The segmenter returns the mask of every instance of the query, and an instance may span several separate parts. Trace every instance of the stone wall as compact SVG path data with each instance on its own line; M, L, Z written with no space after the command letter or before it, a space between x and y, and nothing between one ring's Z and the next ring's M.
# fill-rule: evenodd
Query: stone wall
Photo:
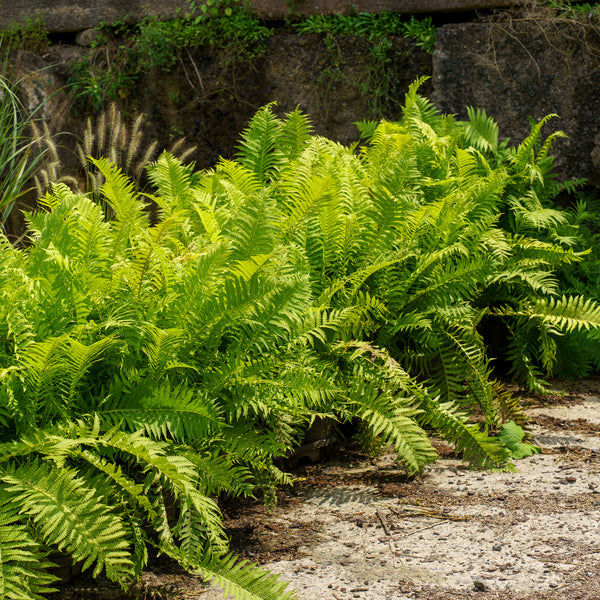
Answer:
M174 17L178 12L189 10L189 3L185 0L162 0L155 2L144 0L0 0L0 29L38 17L43 19L48 30L52 32L74 32L98 26L102 22L110 23L120 20L132 22L148 17ZM316 14L349 14L352 12L372 12L391 11L407 15L411 14L477 10L513 6L521 3L525 0L252 0L248 3L262 18L276 20L283 19L292 12L300 16L306 16Z
M432 76L423 89L442 111L465 117L467 105L482 108L500 124L500 134L518 144L529 133L528 118L539 119L552 112L560 115L543 130L546 135L559 127L570 137L556 140L557 167L560 178L586 177L592 185L600 186L600 25L595 23L575 25L563 22L545 22L524 13L514 20L508 12L506 18L490 22L448 23L438 31L433 57L402 37L393 40L392 59L384 68L390 100L385 107L374 107L373 60L368 41L349 38L337 40L337 56L345 59L333 67L333 56L320 35L298 35L278 30L267 42L266 52L248 64L229 60L213 48L201 48L185 53L180 63L169 71L148 71L124 103L129 111L146 113L145 131L148 140L157 139L165 148L181 134L198 148L195 158L199 167L211 167L220 156L232 157L240 133L256 109L275 100L282 114L298 106L312 117L316 132L347 144L356 139L357 131L352 123L381 113L391 120L401 118L401 104L408 85L418 76ZM88 49L64 43L51 46L43 57L22 52L16 61L26 103L33 110L49 97L42 109L55 131L67 131L66 143L73 145L73 134L80 135L87 115L73 113L70 107L65 63L89 53ZM110 8L111 2L102 2L104 12Z

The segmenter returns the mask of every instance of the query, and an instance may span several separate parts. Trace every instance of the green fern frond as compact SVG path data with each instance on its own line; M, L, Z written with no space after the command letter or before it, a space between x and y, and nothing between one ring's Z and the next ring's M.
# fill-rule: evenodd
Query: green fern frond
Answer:
M138 199L133 182L123 174L122 170L106 159L102 158L96 159L90 157L90 162L96 166L104 177L105 181L100 190L114 214L116 221L129 230L142 229L148 225L148 218L144 211L144 205Z
M600 339L599 330L575 332L567 336L561 336L555 339L557 346L556 362L554 366L554 373L559 377L573 378L578 377L584 377L592 373L600 371L600 345L598 342Z
M359 418L374 438L380 437L383 447L392 445L399 459L405 463L409 475L421 471L425 464L436 459L437 455L424 431L419 426L416 419L421 392L420 388L413 384L408 374L384 351L368 343L347 342L336 344L336 351L349 355L352 361L352 370L345 382L349 389L344 404L344 417ZM387 377L387 381L380 379L384 373Z
M297 108L286 115L281 130L281 140L279 146L288 162L293 160L299 156L303 150L306 144L312 138L312 126L309 118Z
M535 149L539 142L542 128L553 118L559 117L555 114L549 114L533 125L530 134L518 147L510 159L512 164L518 172L524 173L531 183L538 180L543 184L544 178L544 172L540 168L535 156ZM543 153L537 157L542 160L546 156L549 146L545 146Z
M168 209L169 213L176 207L179 209L184 208L193 200L193 165L183 165L181 161L170 153L163 151L157 160L147 168L148 176L153 185L157 191L155 198L159 199L163 209Z
M59 470L47 464L32 462L16 468L7 468L0 473L0 479L9 498L10 505L18 508L20 513L31 517L45 543L67 552L77 561L83 561L82 569L87 569L94 564L94 577L104 571L107 577L124 585L134 574L133 565L129 558L129 532L120 518L97 496L95 491L87 488L73 471L64 469Z
M214 405L199 394L185 388L174 388L166 384L157 388L153 394L140 398L124 399L111 409L105 408L101 413L102 418L112 425L116 425L122 422L130 431L142 431L154 440L172 440L184 443L194 443L209 438L222 427L222 422Z
M476 337L475 328L465 328L468 330L463 332L448 326L443 332L450 342L450 352L446 351L447 356L454 356L454 362L463 364L463 377L466 381L472 394L476 400L485 416L486 424L489 429L494 430L499 426L499 416L491 383L490 372L482 341Z
M151 440L138 433L134 434L126 434L120 431L113 429L99 439L97 444L108 448L112 448L119 451L124 457L128 456L145 466L145 470L153 472L155 480L168 487L176 498L190 502L201 517L211 543L215 547L222 547L225 545L220 512L214 501L198 491L196 483L198 477L197 470L192 462L180 455L168 453L170 447L166 444Z
M215 177L211 178L206 178L199 183L204 187L208 180L216 189L207 189L211 195L225 194L226 201L231 208L235 209L240 201L251 198L264 192L263 185L264 185L254 171L242 164L229 160L221 159L217 166ZM230 185L223 185L225 181ZM223 187L222 191L219 186Z
M600 327L600 304L593 299L580 296L564 296L560 298L539 299L534 304L527 304L517 309L508 307L493 309L492 314L503 316L510 316L525 317L529 319L538 319L562 332L569 333L580 330L596 329Z
M440 403L438 399L425 395L422 400L421 407L423 411L421 421L432 426L439 434L450 442L456 444L457 451L461 452L464 460L477 467L487 469L506 465L510 455L497 439L491 437L480 431L478 425L467 422L465 415L460 412L452 402Z
M415 409L410 404L399 399L379 394L376 383L362 383L354 382L349 393L348 411L363 422L374 438L381 437L381 442L384 447L392 445L397 455L398 459L406 464L408 474L411 475L421 471L426 463L434 461L437 457L425 433L414 421Z
M285 456L289 449L277 431L265 429L257 431L250 425L242 420L234 423L229 427L223 430L221 445L222 449L238 462L248 465L253 468L259 469L264 468L266 460L274 456ZM283 476L281 483L285 481Z
M24 415L28 414L31 426L39 422L39 419L50 420L60 417L66 417L75 400L78 389L91 366L101 358L103 354L115 341L108 336L88 346L66 335L47 339L29 346L21 358L22 379L28 391L28 397L36 403L27 408L22 408ZM42 406L40 410L34 410L34 406Z
M517 289L523 287L528 288L534 292L549 295L554 295L558 289L558 282L556 277L551 271L546 271L547 265L546 261L542 260L520 260L506 268L497 272L486 281L487 285L492 286L495 284L507 284L510 286L514 284Z
M511 208L516 219L517 228L525 229L530 228L540 231L549 229L551 230L566 224L567 220L566 214L560 210L543 207L534 190L530 190L528 193L518 199L514 198L509 201Z
M243 133L238 150L237 160L257 176L260 181L266 183L273 179L281 166L286 160L284 153L280 150L279 143L283 135L282 128L282 121L272 113L273 104L269 104L260 109L251 120L247 128Z
M199 487L204 495L212 497L218 494L226 493L232 497L251 495L254 489L254 485L251 481L252 475L250 469L243 465L237 465L233 462L236 458L228 453L224 446L224 454L218 454L214 457L204 456L197 452L182 448L180 452L197 467Z
M129 477L123 470L121 466L87 449L77 449L73 452L73 456L89 464L90 468L87 474L92 482L97 481L99 477L99 473L103 475L103 485L105 489L110 489L113 495L124 495L125 501L130 507L133 504L137 505L145 514L149 522L154 521L157 517L154 506L145 493L144 486ZM80 442L86 443L85 439ZM96 485L97 488L102 486Z
M498 141L499 129L497 123L486 115L485 110L481 109L475 109L472 107L467 107L468 121L464 123L464 136L467 143L481 152L496 151L498 147Z
M534 258L539 258L545 260L552 268L556 268L566 264L581 261L588 252L577 252L570 248L564 248L555 244L524 236L512 236L509 238L517 257Z
M506 358L510 361L511 367L509 373L513 379L517 381L526 390L546 396L549 392L549 387L548 382L543 379L542 374L539 369L535 364L530 353L517 342L509 342L506 351ZM518 336L522 339L523 336Z
M497 379L492 379L491 384L495 398L498 405L502 423L512 421L521 426L525 426L529 419L525 412L520 396L514 394L506 389L505 385Z
M360 138L366 142L364 143L369 143L372 139L374 135L376 129L378 125L378 122L373 120L361 120L353 123L357 128L359 132Z
M423 97L418 94L418 89L429 77L423 76L418 78L410 85L405 97L404 107L402 108L404 116L403 123L409 124L409 127L425 124L434 129L441 124L441 120L439 111L427 98Z
M569 136L567 134L561 131L556 131L547 137L539 151L536 162L539 164L548 159L548 154L552 147L554 140L561 138L566 138ZM547 169L551 168L552 162L550 159Z
M141 349L148 358L151 378L158 380L165 375L167 369L178 368L185 366L177 360L178 351L182 344L185 338L185 334L184 330L178 328L160 329L148 323L143 325L143 329L147 336Z
M281 233L278 226L282 217L274 202L266 197L264 193L255 193L240 202L237 207L234 214L222 228L222 236L230 241L233 251L231 260L248 260L259 255L268 255L272 252Z
M47 571L56 565L47 560L46 554L41 551L41 545L33 537L30 531L23 523L23 517L19 513L18 508L11 504L11 495L2 490L0 494L0 597L7 600L43 600L43 595L58 591L51 585L59 579Z
M223 591L225 596L238 600L297 600L296 592L287 591L288 583L280 580L278 576L247 561L238 559L231 554L223 555L213 555L206 553L196 564L192 564L192 568L204 577L205 581L218 585Z

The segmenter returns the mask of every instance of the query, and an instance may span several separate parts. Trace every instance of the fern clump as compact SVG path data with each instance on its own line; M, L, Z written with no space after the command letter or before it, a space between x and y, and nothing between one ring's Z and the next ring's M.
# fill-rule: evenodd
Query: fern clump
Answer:
M559 270L583 258L564 233L572 224L561 211L547 205L544 184L551 175L550 141L539 144L540 123L516 150L498 142L498 130L482 111L471 111L465 124L443 115L417 93L418 82L408 90L402 122L360 123L365 145L348 148L313 134L309 120L298 110L281 118L270 104L257 113L242 136L237 157L200 173L165 151L148 169L154 208L116 164L105 158L89 159L99 175L93 197L72 192L64 183L53 184L39 202L39 211L27 214L29 242L20 250L0 239L0 584L6 598L38 598L52 590L51 551L68 553L74 561L127 587L147 564L149 549L156 548L237 598L293 598L279 579L230 555L216 496L266 494L289 478L273 461L289 454L315 417L360 424L366 446L392 447L411 475L436 458L427 430L447 437L473 466L504 466L512 453L495 434L503 421L520 420L519 406L492 377L491 361L482 330L500 321L508 333L506 354L516 378L533 389L541 389L544 375L554 367L560 343L574 335L598 336L600 309L595 300L563 291Z

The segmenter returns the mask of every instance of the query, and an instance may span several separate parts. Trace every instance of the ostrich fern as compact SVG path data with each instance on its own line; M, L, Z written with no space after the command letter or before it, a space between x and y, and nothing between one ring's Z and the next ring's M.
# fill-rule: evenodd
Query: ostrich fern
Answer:
M564 338L599 327L596 302L574 296L560 300L559 273L563 267L583 259L583 253L574 251L569 237L560 233L568 224L567 214L547 204L554 189L549 151L559 132L541 141L541 129L550 117L532 125L531 135L515 149L498 142L498 126L481 111L469 110L469 121L460 122L439 113L429 101L417 95L419 80L407 92L403 121L359 124L368 145L354 151L319 137L303 138L295 158L269 157L277 163L276 176L271 176L268 189L284 213L280 236L284 242L291 240L305 248L313 292L322 308L345 308L354 304L353 312L361 311L360 327L347 325L341 336L370 336L388 351L412 377L425 382L429 397L444 405L484 411L488 431L496 429L500 423L502 394L490 377L490 363L480 330L483 322L503 321L508 334L508 358L519 381L532 389L543 389L542 372L551 372ZM274 108L268 105L256 117L260 130L250 125L240 149L242 164L250 164L260 154L257 139L279 139L287 121L265 115ZM544 306L544 318L533 313L530 306ZM446 435L455 439L450 426ZM567 312L580 318L566 318Z
M291 220L261 188L261 181L246 168L227 165L198 179L169 155L163 155L153 169L161 220L151 224L133 186L115 166L102 159L93 161L104 176L102 207L58 183L41 201L41 211L28 215L31 243L25 251L2 244L2 344L0 351L0 493L5 500L0 511L0 542L7 586L25 575L12 557L17 533L36 580L24 594L31 598L51 590L47 549L56 549L126 587L146 564L150 545L218 583L239 598L291 598L281 582L229 557L215 494L247 495L287 479L271 461L288 453L314 415L329 415L340 420L363 419L367 428L393 445L411 473L436 457L427 437L416 421L416 398L386 371L385 360L334 343L355 314L352 306L339 309L315 305L304 250L281 234L282 221L296 229L303 221L296 214Z
M600 308L594 300L562 293L557 270L583 258L563 233L571 224L548 201L544 184L551 175L550 139L540 143L541 124L516 150L498 142L497 127L482 111L470 111L467 124L439 114L431 103L418 95L418 81L408 92L401 122L361 123L365 146L348 148L312 134L309 120L298 111L279 118L271 105L260 109L242 136L236 161L221 160L212 170L199 172L165 152L148 168L156 208L151 221L144 198L117 166L105 159L90 160L102 176L101 203L57 183L40 201L40 211L27 215L31 239L23 250L0 238L0 586L5 598L38 598L52 590L50 551L59 551L126 587L147 564L149 547L159 550L237 598L293 599L283 581L229 554L215 495L247 495L290 480L273 462L299 444L306 425L318 416L361 424L363 439L393 448L411 475L436 457L424 427L454 442L468 462L485 467L506 464L509 453L494 434L504 417L512 418L520 409L491 377L490 359L481 332L482 324L501 320L509 333L507 355L520 382L539 390L564 341L582 335L597 345Z

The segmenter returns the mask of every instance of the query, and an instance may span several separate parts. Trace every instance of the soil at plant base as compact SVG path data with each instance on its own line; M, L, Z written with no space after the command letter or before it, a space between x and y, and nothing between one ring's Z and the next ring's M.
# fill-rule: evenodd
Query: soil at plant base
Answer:
M524 398L531 421L531 430L543 452L516 462L516 472L483 472L471 470L454 456L453 449L443 442L435 442L442 457L418 478L410 480L389 454L373 459L349 451L341 451L329 462L295 468L296 484L280 492L277 507L271 512L259 503L245 502L224 506L225 521L235 552L282 575L297 592L299 600L406 600L414 598L444 600L463 598L514 600L599 600L600 590L600 378L572 383L554 382L556 394L543 398ZM154 561L133 593L142 598L216 600L224 598L219 589L204 586L199 578L185 574L169 563ZM117 599L126 597L108 582L78 579L64 586L54 600Z

